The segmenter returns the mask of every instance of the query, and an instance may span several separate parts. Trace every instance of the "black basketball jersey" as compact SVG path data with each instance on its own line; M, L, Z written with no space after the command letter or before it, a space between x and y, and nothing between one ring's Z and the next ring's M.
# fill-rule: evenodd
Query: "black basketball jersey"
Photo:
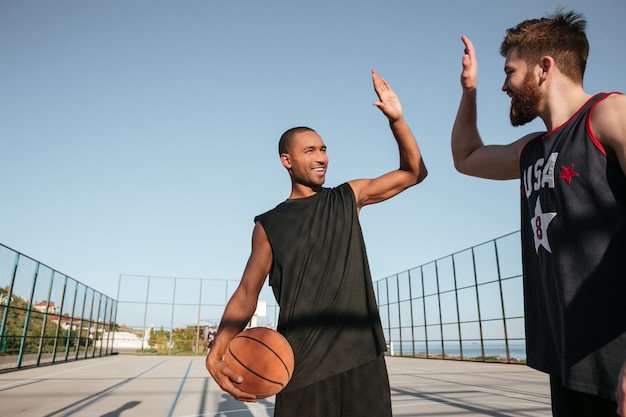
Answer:
M609 95L603 93L593 97L564 125L529 142L524 149L520 158L521 180L521 227L523 255L527 351L527 361L530 366L559 378L568 388L613 399L619 370L626 359L626 179L617 161L610 157L591 131L590 118L595 105Z
M280 308L278 329L290 342L294 351L295 365L293 376L284 391L290 391L347 371L377 358L386 348L372 282L353 191L349 184L345 183L335 188L323 188L313 196L285 201L272 210L255 218L264 228L273 251L273 261L269 281Z

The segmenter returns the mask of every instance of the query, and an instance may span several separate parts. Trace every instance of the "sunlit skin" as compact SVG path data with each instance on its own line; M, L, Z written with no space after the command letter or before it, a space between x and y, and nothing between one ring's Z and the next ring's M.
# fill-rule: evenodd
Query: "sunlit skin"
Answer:
M539 86L541 82L541 75L537 76L535 71L529 69L527 63L518 56L517 49L513 48L507 55L505 63L505 79L502 89L511 99L510 119L512 126L520 126L533 120L539 115L541 99L541 94Z
M238 389L243 377L229 368L222 359L228 343L250 320L256 308L259 293L271 269L273 262L273 252L263 226L257 221L252 232L252 248L239 285L225 308L213 346L206 358L206 366L216 383L236 400L248 402L256 402L256 396ZM366 205L375 204L390 198L424 180L427 173L417 142L404 118L399 99L386 81L376 71L372 69L372 81L378 100L373 103L385 116L398 147L399 155L399 167L374 178L353 179L348 182L354 193L357 213ZM293 136L285 151L279 156L291 179L290 199L310 197L320 191L324 183L328 165L328 158L324 142L318 134L312 131L300 131Z
M292 181L292 189L290 198L300 198L309 196L314 194L320 190L325 181L325 176L328 163L328 157L326 151L326 146L321 138L316 132L308 131L304 131L295 134L290 144L287 152L280 155L281 162L288 171Z
M574 81L561 72L552 56L542 56L537 64L530 65L519 56L515 47L508 51L505 63L505 79L502 89L511 99L511 122L515 127L538 117L542 119L548 131L552 131L568 121L592 96L584 91L582 83ZM491 179L519 179L519 163L522 150L530 140L544 134L544 132L534 132L505 145L484 145L477 129L477 107L476 102L478 66L474 46L468 37L462 35L461 39L465 47L462 62L461 85L463 92L452 132L452 152L455 168L460 172L472 176ZM596 105L590 119L589 128L610 158L618 162L622 170L626 175L626 99L626 94L613 94ZM620 373L616 395L619 416L626 417L626 362Z
M464 44L465 48L462 60L462 70L460 79L463 93L452 132L452 153L455 167L459 172L477 177L502 180L519 178L519 156L524 145L533 137L537 136L537 133L530 134L508 145L484 145L477 128L477 115L476 100L478 77L478 65L474 46L468 37L462 35L461 39ZM525 62L518 62L509 57L505 82L502 88L505 92L514 89L515 85L521 84L525 78L527 66Z

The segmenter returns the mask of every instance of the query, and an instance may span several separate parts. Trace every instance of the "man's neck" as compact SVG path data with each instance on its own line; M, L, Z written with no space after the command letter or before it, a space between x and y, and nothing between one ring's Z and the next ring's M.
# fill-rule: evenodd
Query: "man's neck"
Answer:
M309 197L314 195L321 190L322 186L312 186L296 183L292 183L292 189L290 194L289 199L297 199Z
M570 84L561 86L555 92L548 97L543 109L540 113L548 131L551 131L559 127L568 121L592 96L586 93L581 86Z

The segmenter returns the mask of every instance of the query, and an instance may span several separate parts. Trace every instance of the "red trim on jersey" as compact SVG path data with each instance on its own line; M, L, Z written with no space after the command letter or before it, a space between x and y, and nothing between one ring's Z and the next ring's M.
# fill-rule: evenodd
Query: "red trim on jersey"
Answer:
M604 94L605 93L600 93L593 96L586 101L567 121L543 135L543 139L544 139L551 135L555 133L571 122L571 120L575 117L582 111L589 101L593 100L596 96L600 94Z
M602 98L595 103L594 103L589 112L586 122L586 129L587 133L594 144L599 151L606 156L608 156L606 151L604 147L597 138L593 132L591 126L591 119L593 111L597 105L599 103L611 95L616 94L620 94L616 92L611 92L613 93L608 93Z

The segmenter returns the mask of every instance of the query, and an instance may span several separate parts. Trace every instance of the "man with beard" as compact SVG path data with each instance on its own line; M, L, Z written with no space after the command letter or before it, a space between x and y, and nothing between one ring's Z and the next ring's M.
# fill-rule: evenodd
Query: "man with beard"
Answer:
M507 145L484 145L477 129L477 63L473 45L467 37L462 37L465 48L461 78L462 97L452 132L452 150L455 167L460 173L490 179L521 179L521 225L527 360L528 365L550 375L553 416L605 416L626 415L624 399L626 380L622 366L626 359L626 315L623 307L626 287L626 96L618 93L589 95L583 89L583 79L589 47L585 32L586 22L580 14L561 10L546 18L527 20L508 30L500 51L505 60L505 80L502 89L511 99L511 125L520 126L540 116L548 131L527 135Z

